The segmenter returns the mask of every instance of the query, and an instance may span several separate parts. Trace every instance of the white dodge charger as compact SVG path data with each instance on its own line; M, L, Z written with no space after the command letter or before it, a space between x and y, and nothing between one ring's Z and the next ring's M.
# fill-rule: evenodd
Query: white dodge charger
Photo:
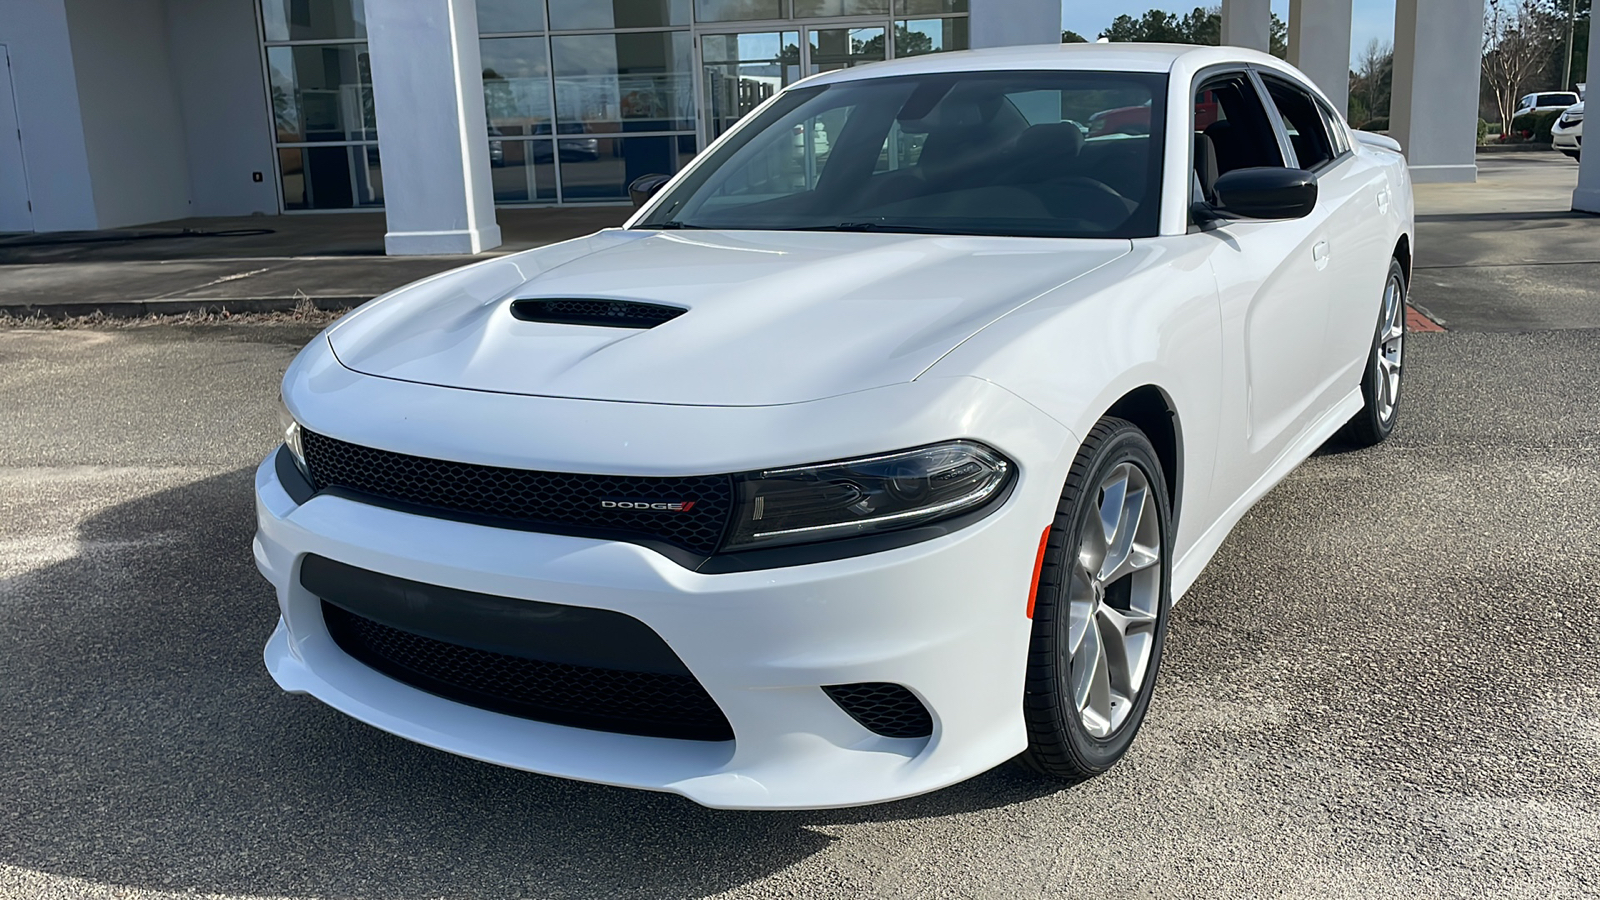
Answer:
M1251 504L1341 428L1354 443L1378 443L1395 427L1414 219L1410 182L1397 144L1352 130L1299 72L1268 56L1237 49L1122 44L1024 48L927 56L817 75L776 94L675 177L638 178L639 210L624 227L454 270L400 289L343 318L302 351L283 378L285 444L258 469L256 558L282 609L264 656L275 681L388 732L450 752L534 772L680 794L715 808L808 808L881 802L947 786L1016 757L1043 776L1074 782L1108 769L1127 751L1150 707L1171 610Z

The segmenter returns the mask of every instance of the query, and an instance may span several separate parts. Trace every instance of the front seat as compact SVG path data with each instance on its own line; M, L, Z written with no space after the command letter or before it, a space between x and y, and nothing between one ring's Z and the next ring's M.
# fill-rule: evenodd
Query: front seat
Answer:
M1194 171L1201 197L1208 203L1215 203L1215 186L1220 174L1215 147L1211 138L1203 133L1196 133L1194 141Z

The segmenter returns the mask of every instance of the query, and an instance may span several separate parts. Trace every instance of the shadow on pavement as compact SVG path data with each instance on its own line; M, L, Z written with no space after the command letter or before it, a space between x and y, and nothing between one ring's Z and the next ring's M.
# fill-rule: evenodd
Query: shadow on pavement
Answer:
M0 582L0 863L120 886L206 893L354 898L504 897L531 892L550 897L701 897L771 875L824 849L834 838L809 826L939 816L1027 801L1057 790L1007 767L938 794L880 807L818 813L738 813L706 810L678 797L574 783L490 766L414 745L356 722L308 698L282 695L262 667L260 651L276 617L275 600L251 562L251 471L242 469L119 505L82 523L77 556Z

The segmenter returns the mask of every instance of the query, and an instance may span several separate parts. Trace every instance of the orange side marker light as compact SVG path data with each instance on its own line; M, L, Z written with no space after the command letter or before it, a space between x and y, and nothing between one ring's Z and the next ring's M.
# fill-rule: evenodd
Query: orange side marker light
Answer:
M1047 526L1042 533L1037 553L1027 607L1027 618L1032 619L1034 615L1035 606L1040 579L1052 527Z

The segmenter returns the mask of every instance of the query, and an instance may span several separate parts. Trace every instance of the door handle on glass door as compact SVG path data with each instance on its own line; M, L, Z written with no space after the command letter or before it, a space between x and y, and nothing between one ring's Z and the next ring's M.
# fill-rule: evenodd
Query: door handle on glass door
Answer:
M1322 240L1313 246L1313 258L1317 269L1320 270L1326 266L1330 255L1330 249L1328 241Z

